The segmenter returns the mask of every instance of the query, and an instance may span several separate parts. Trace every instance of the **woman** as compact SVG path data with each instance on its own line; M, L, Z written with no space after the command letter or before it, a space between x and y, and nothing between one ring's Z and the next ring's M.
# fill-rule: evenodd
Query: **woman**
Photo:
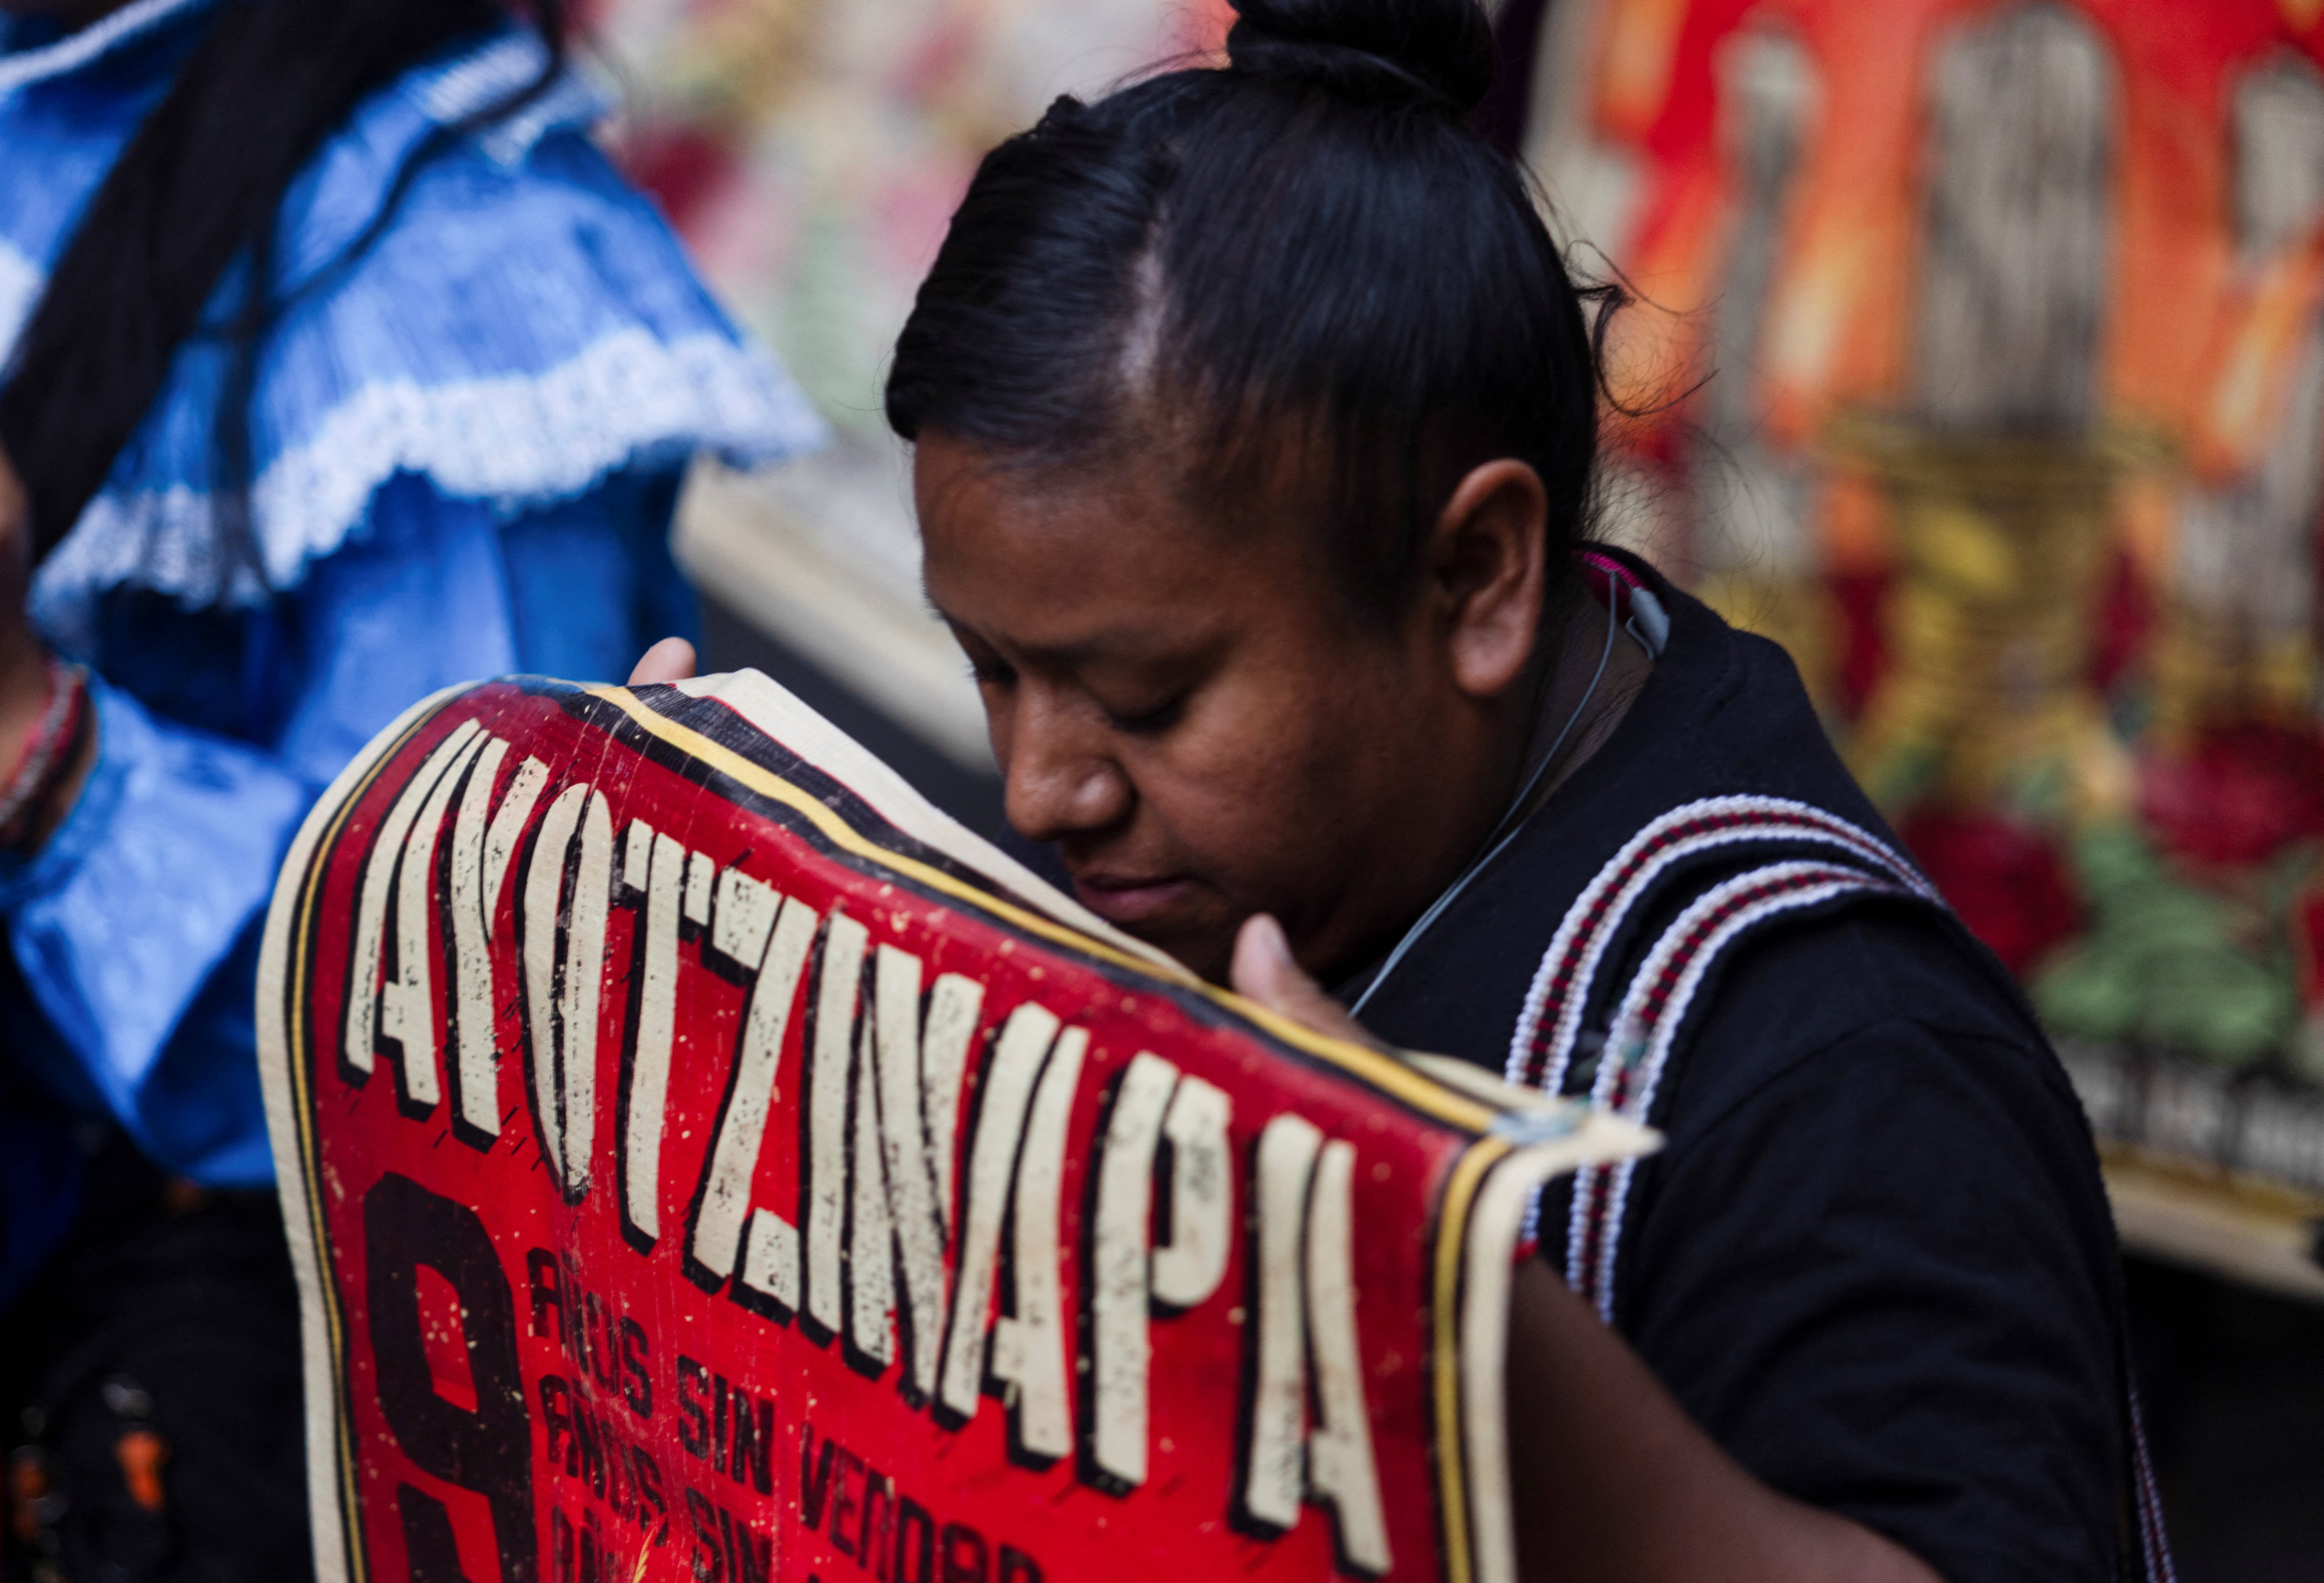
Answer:
M1585 545L1598 394L1592 330L1519 171L1464 126L1492 74L1490 32L1474 0L1240 0L1226 69L1171 71L1087 106L1067 99L983 161L899 342L886 405L914 457L928 592L975 667L1016 831L1050 850L1084 904L1205 973L1318 1028L1462 1055L1512 1078L1615 1104L1664 1129L1668 1146L1637 1169L1592 1173L1542 1207L1543 1252L1520 1276L1511 1366L1521 1551L1529 1576L1561 1578L2104 1578L2168 1563L2136 1478L2112 1232L2087 1128L2054 1057L1997 966L1948 914L1840 768L1781 651L1731 630L1639 560Z
M13 1315L20 1498L46 1486L53 1498L17 1516L73 1575L293 1577L305 1568L293 1306L269 1187L272 1175L252 1051L252 956L278 856L308 803L350 754L412 699L452 681L512 671L618 676L649 639L692 629L692 605L665 545L681 469L700 448L755 465L814 441L818 425L783 374L737 339L648 205L613 174L586 135L604 102L566 62L560 5L541 0L523 24L487 0L0 0L0 1308L42 1271Z

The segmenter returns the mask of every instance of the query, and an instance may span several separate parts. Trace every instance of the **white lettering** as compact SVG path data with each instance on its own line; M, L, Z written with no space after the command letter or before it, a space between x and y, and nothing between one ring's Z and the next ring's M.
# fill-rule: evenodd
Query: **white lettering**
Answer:
M1304 1492L1305 1337L1300 1254L1306 1199L1323 1134L1299 1116L1285 1114L1268 1122L1258 1144L1255 1191L1259 1213L1256 1376L1248 1407L1249 1465L1242 1502L1250 1516L1279 1530L1296 1525Z
M760 971L771 931L785 899L772 888L731 868L718 876L716 909L711 933L711 948L742 972L754 974Z
M629 861L625 865L630 888L645 892L642 966L635 1038L624 1072L621 1104L623 1121L622 1169L623 1217L630 1231L649 1249L659 1238L659 1173L675 1024L679 923L687 853L677 841L650 830L641 820L629 825Z
M380 981L388 904L410 828L438 783L466 754L478 729L473 721L464 721L437 746L401 792L374 834L359 888L348 1000L344 1021L342 1056L351 1069L366 1076L374 1070L380 1033Z
M528 1018L535 1100L546 1159L567 1198L577 1200L587 1188L595 1132L595 1055L607 913L611 898L613 837L605 799L584 784L560 792L543 818L523 891ZM565 882L568 862L573 870L569 891Z
M716 1126L689 1244L689 1259L715 1284L731 1275L746 1219L752 1227L751 1256L745 1262L744 1283L791 1308L796 1308L796 1237L791 1228L766 1211L748 1212L752 1184L770 1109L779 1101L779 1063L793 1007L814 938L816 922L813 910L731 869L721 877L714 939L724 938L723 953L757 953L748 964L755 975L730 1091ZM787 1233L789 1275L783 1277Z
M807 1082L808 1164L805 1242L807 1284L805 1314L827 1334L837 1335L842 1329L841 1239L847 1173L847 1109L862 967L869 941L865 926L843 914L833 913L825 928L816 1005L816 1026Z
M1352 1568L1378 1576L1390 1569L1390 1552L1370 1435L1354 1311L1357 1295L1352 1257L1352 1184L1355 1148L1344 1141L1325 1144L1314 1169L1306 1229L1306 1308L1318 1421L1308 1444L1308 1482L1314 1494L1330 1503L1335 1518L1341 1556Z
M1056 1017L1029 1001L1015 1009L1003 1027L988 1066L968 1165L968 1181L939 1396L943 1407L963 1421L974 1417L981 1395L1001 1228L1034 1083L1059 1026Z
M1148 1265L1155 1158L1163 1121L1178 1073L1176 1066L1149 1053L1139 1053L1123 1072L1115 1094L1099 1161L1090 1281L1093 1387L1092 1458L1098 1468L1127 1488L1143 1484L1148 1471Z
M472 735L433 786L413 823L400 865L396 895L397 945L395 964L381 989L380 1034L397 1046L403 1097L419 1114L431 1112L440 1098L432 962L436 939L429 928L429 905L436 889L436 853L451 796L484 739L479 732Z
M713 885L717 866L701 853L690 853L687 861L684 897L684 916L688 922L699 927L707 927L711 921Z
M865 1018L859 1038L855 1067L851 1171L853 1186L848 1242L849 1324L852 1346L862 1358L883 1369L894 1358L891 1327L895 1294L894 1237L883 1164L871 1022Z
M451 911L455 953L454 1019L456 1052L453 1068L460 1131L470 1141L485 1146L498 1137L501 1124L496 1033L497 995L490 945L495 916L520 835L547 781L547 769L537 758L521 760L501 798L498 815L491 815L492 796L509 750L507 742L489 737L469 776L455 821L451 870Z
M1067 1349L1059 1265L1060 1203L1067 1127L1088 1043L1087 1031L1074 1026L1059 1036L1040 1079L1031 1109L1010 1215L1014 1231L1007 1314L993 1324L991 1374L1009 1386L1013 1445L1020 1453L1043 1459L1062 1457L1073 1449L1071 1405L1066 1385Z
M534 1106L544 1158L560 1183L567 1179L556 1031L558 996L559 915L563 901L564 875L574 833L591 792L586 785L574 785L558 793L543 816L521 894L528 1032Z
M752 1213L741 1280L743 1285L779 1304L786 1316L796 1311L799 1302L799 1251L798 1229L794 1225L761 1207Z
M940 975L931 992L922 1045L926 1122L938 1217L947 1235L952 1228L955 1186L955 1141L959 1127L959 1101L969 1053L977 1027L984 990L982 983L957 973Z
M1189 1309L1211 1298L1222 1281L1231 1249L1233 1180L1228 1135L1232 1103L1225 1092L1200 1078L1186 1076L1179 1082L1163 1124L1163 1135L1172 1146L1167 1201L1169 1240L1152 1256L1152 1296L1158 1302L1176 1311Z
M919 990L922 965L917 957L883 944L876 952L874 980L875 1056L885 1171L900 1267L910 1356L905 1388L916 1404L934 1394L940 1363L945 1300L945 1237L939 1194L949 1195L949 1154L940 1180L934 1163L934 1127L924 1091ZM949 975L940 982L932 999L943 999L947 986L970 982ZM959 1057L968 1041L960 1039L950 1085L957 1094ZM928 1030L932 1045L938 1020L932 1006ZM943 1124L947 1145L953 1122L947 1117ZM974 999L967 1021L973 1032Z

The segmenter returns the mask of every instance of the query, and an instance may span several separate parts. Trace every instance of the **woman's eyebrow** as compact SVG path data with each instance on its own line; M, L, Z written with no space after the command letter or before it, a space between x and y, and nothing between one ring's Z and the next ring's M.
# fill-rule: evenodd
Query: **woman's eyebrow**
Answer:
M1174 658L1176 651L1191 647L1183 640L1186 630L1183 623L1171 623L1150 634L1131 632L1120 626L1106 627L1084 635L1051 641L1012 640L1009 645L1021 657L1070 667L1102 661L1135 662ZM923 584L922 603L926 610L960 639L964 635L990 644L993 640L948 612Z
M1152 662L1172 657L1167 638L1149 641L1117 630L1101 630L1085 636L1048 642L1013 640L1010 646L1020 658L1072 670L1094 664Z

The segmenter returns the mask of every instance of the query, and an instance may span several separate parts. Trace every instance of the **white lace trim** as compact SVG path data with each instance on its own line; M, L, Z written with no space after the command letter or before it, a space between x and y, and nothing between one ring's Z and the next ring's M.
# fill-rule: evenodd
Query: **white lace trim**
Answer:
M401 472L422 474L447 496L485 501L508 512L578 496L604 476L658 447L715 450L739 465L760 465L822 443L825 428L804 397L765 354L708 333L666 344L635 327L609 336L568 362L538 374L500 376L427 387L406 381L366 386L330 413L303 443L272 461L252 490L253 521L269 580L279 589L295 584L308 561L333 551L361 524L374 492ZM38 573L32 601L34 616L53 630L77 630L93 593L124 582L205 601L218 595L222 578L208 493L181 485L155 492L100 494ZM263 593L245 570L225 593L229 602L249 602Z
M118 46L181 13L209 4L211 0L134 0L134 4L48 46L0 58L0 97L7 96L30 84L58 78L89 64Z
M533 83L547 60L547 51L538 35L528 32L502 36L456 60L421 71L409 83L408 93L431 120L447 125L492 106ZM619 103L615 87L580 66L568 66L555 85L515 115L484 130L475 141L487 156L502 165L518 165L547 133L560 127L592 125Z

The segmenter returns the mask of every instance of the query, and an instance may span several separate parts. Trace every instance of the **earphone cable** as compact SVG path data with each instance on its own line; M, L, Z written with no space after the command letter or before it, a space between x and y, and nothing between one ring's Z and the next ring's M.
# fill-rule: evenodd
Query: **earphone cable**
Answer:
M1587 709L1607 669L1614 649L1621 588L1618 584L1609 587L1607 631L1599 663L1578 704L1507 811L1486 839L1486 851L1469 865L1407 930L1349 1009L1357 1016L1416 943L1467 888L1517 837L1527 821L1527 805Z

